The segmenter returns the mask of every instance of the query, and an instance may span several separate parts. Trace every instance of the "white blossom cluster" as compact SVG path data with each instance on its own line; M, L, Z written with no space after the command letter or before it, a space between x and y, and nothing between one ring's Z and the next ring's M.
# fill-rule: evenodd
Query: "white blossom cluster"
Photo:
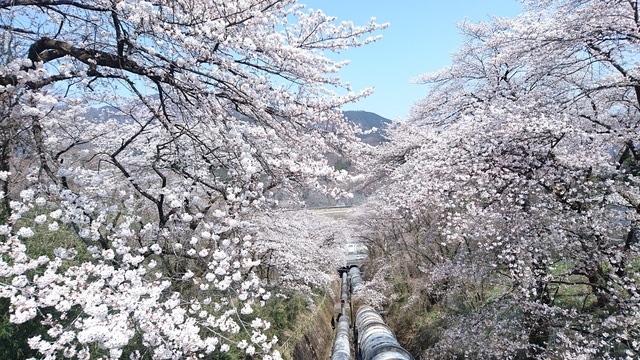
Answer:
M637 178L640 167L638 130L640 89L637 75L638 33L638 7L625 1L525 1L526 13L514 19L497 18L488 23L463 23L459 26L465 37L464 45L453 55L452 66L419 79L429 85L429 95L415 105L409 119L389 130L390 142L379 149L377 167L384 184L362 220L372 228L364 233L383 254L403 255L397 266L416 265L421 282L408 276L412 301L419 299L438 309L447 309L441 320L448 328L439 333L440 341L425 353L426 357L516 358L637 358L640 351L637 340L640 292L637 273L640 191Z
M257 263L248 257L232 255L232 246L222 246L209 255L201 249L198 256L206 259L208 271L196 280L189 269L180 280L199 286L203 296L187 297L171 289L173 281L158 270L156 258L162 251L156 243L147 248L131 249L123 239L112 239L113 248L91 251L96 261L73 261L78 251L72 248L55 248L52 257L44 256L34 259L28 256L24 241L38 235L29 227L23 226L25 214L32 212L47 212L52 222L65 216L60 208L49 212L51 202L41 197L34 198L34 190L23 190L21 194L22 200L12 202L13 214L9 222L1 227L4 240L0 249L0 296L11 299L10 321L20 324L41 316L49 328L46 339L39 336L29 339L29 345L47 357L63 354L67 357L85 357L89 345L95 344L108 351L111 357L117 358L136 335L142 336L141 346L151 352L154 358L175 358L201 352L230 349L227 340L247 326L251 329L251 344L241 343L235 344L249 353L262 352L268 354L277 340L269 338L262 332L269 329L269 322L256 318L246 324L239 318L239 314L250 315L254 302L269 298L257 277L245 271ZM54 233L46 223L39 223L44 235L49 236ZM32 220L36 225L47 214L41 213Z
M29 346L46 358L70 357L197 358L216 351L274 359L281 357L267 319L256 317L256 309L270 297L257 256L268 251L286 259L287 247L268 248L273 240L258 233L265 228L252 222L277 205L277 196L308 186L341 196L337 182L349 180L349 175L330 166L325 154L356 155L360 147L340 108L371 93L371 88L355 92L335 74L347 63L332 61L326 53L364 45L380 38L371 34L388 25L371 22L359 27L307 8L293 0L268 2L257 0L173 1L53 1L42 7L19 1L0 5L0 30L9 43L0 72L0 140L4 146L0 163L0 296L10 300L10 320L14 323L43 322L48 333L29 339ZM293 274L279 261L277 270L303 290L326 282L325 275ZM276 244L293 235L277 234ZM302 240L317 241L314 233Z
M306 210L285 212L281 214L263 216L255 219L257 231L257 240L252 250L254 257L262 259L260 268L266 276L270 273L278 274L278 279L273 282L284 288L304 291L310 295L313 288L323 288L335 279L336 270L344 265L345 261L343 247L349 236L349 226L342 221L315 214Z

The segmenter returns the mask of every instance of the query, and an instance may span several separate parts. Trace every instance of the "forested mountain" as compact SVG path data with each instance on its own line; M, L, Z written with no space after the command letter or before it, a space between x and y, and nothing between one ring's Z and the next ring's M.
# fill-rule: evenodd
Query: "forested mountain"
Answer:
M390 125L392 121L375 113L360 110L356 111L350 110L352 111L342 111L347 120L358 125L365 133L358 136L362 139L361 140L371 145L379 145L381 142L386 141L384 135L384 130Z
M364 139L382 138L382 133L392 122L391 120L383 117L375 113L362 110L348 110L343 113L348 122L359 126L366 133L360 136ZM118 122L126 122L132 119L121 112L122 111L113 106L105 105L88 108L84 116L87 120L94 121L106 121L110 119L114 119ZM251 120L238 113L238 118L245 120ZM138 102L137 106L142 106Z
M361 110L350 110L346 111L343 111L343 113L348 120L361 126L362 130L369 130L373 128L381 129L385 129L392 121L379 115L375 113Z

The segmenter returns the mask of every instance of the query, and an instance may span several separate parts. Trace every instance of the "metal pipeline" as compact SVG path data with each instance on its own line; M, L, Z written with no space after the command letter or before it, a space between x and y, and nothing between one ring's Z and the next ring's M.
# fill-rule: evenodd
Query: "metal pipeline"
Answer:
M370 306L361 306L356 313L355 328L357 335L357 349L361 360L388 360L392 359L399 360L413 360L413 356L399 344L393 332L384 322L381 316Z
M343 305L349 301L349 292L348 279L348 275L346 271L342 273L342 279L341 296L340 300L342 305Z
M351 355L349 339L349 334L350 324L349 317L343 314L339 316L337 327L331 359L332 360L351 360Z
M364 284L364 282L362 278L360 270L358 267L354 266L349 269L349 276L351 280L351 292L354 293L360 289Z

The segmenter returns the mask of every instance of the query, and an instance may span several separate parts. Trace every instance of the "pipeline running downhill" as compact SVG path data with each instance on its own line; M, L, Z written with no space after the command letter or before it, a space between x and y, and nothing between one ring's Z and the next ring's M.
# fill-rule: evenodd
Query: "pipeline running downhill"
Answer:
M335 336L331 360L351 360L350 325L353 323L353 352L356 360L414 360L413 356L399 344L392 330L385 323L381 315L370 306L366 305L360 306L355 315L354 320L352 295L358 292L364 285L360 268L353 265L347 268L343 268L339 270L341 277L341 291L340 298L341 310L337 317L337 325L333 318L332 323L335 328ZM351 312L347 313L347 304Z

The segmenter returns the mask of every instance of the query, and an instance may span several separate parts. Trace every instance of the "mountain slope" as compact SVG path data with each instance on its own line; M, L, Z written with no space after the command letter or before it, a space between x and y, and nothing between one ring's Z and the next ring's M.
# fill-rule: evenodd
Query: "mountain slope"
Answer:
M371 145L377 145L386 140L382 134L383 131L392 121L375 113L359 110L361 111L343 111L343 113L348 120L349 121L358 125L365 131L371 130L376 127L376 130L370 133L361 135L360 138L365 142Z
M363 130L369 130L374 127L378 129L383 129L387 127L392 121L379 115L375 113L359 110L357 111L343 111L343 113L348 120L355 123L360 125Z

